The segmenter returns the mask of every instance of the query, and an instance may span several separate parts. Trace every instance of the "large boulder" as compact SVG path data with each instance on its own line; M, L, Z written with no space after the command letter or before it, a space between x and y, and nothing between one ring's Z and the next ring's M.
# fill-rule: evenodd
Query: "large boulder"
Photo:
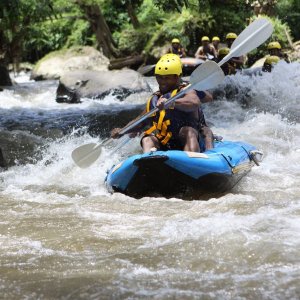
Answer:
M37 159L41 159L41 153L39 149L43 144L39 138L33 135L19 131L14 131L0 130L0 138L1 142L0 155L0 171L2 171L2 168L6 168L15 165L30 163L34 163Z
M61 77L57 91L56 97L56 101L60 103L79 103L81 98L86 98L101 99L110 94L120 100L124 100L130 94L142 92L151 92L151 88L142 76L136 71L129 69L123 69L125 70L113 71L105 71L101 72L88 70L77 70L66 73Z
M31 75L31 79L37 80L54 79L58 79L65 73L70 71L82 69L98 71L108 71L109 59L102 54L94 48L85 46L66 49L49 53L45 57L38 61Z
M43 152L47 146L45 145L45 141L49 142L53 140L62 138L64 134L61 129L53 128L45 128L32 126L21 127L17 130L18 126L14 126L14 130L7 130L3 128L0 129L0 172L9 167L16 165L24 165L30 163L32 164L43 158Z

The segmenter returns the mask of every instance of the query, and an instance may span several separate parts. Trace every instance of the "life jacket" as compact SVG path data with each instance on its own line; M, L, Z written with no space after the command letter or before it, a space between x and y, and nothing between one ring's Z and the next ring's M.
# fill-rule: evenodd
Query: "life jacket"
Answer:
M242 68L243 67L239 64L234 63L236 64L235 68L241 70ZM237 60L240 58L238 57L232 57L232 58Z
M152 121L152 127L145 131L143 135L148 135L154 132L156 136L159 140L162 145L166 145L169 141L174 140L179 140L179 132L181 128L185 126L189 126L197 130L197 131L201 130L202 122L206 123L205 122L203 113L200 107L198 111L199 115L198 119L195 118L192 112L185 112L180 110L173 107L169 107L168 109L157 112L152 115L147 119ZM146 108L147 112L155 108L158 100L162 95L160 91L154 93L149 99ZM162 96L167 99L177 94L182 88L186 86L186 85L181 85L177 88Z
M212 45L209 45L209 49L208 51L204 51L203 48L203 46L200 47L200 54L201 56L205 56L205 54L209 54L214 56L213 47Z
M281 60L286 61L284 62L290 63L290 61L287 55L286 58L280 51L278 56L280 59Z
M226 64L225 62L225 64L221 66L222 71L223 69L224 75L230 75L232 74L232 70L231 66L236 69L237 68L237 64L235 63L231 64L227 62Z
M169 50L170 53L178 55L180 57L182 57L182 50L180 46L179 45L178 49L176 49L172 46Z

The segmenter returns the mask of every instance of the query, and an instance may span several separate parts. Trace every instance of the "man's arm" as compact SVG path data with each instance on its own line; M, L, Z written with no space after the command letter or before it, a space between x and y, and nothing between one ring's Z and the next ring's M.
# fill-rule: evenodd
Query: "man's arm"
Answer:
M126 134L134 133L138 133L138 132L142 131L142 130L147 124L147 119L143 120L143 121L136 125L125 133ZM117 139L123 136L125 134L119 134L118 135L119 131L123 128L114 128L111 132L111 137L115 139ZM128 123L126 126L130 124L136 120L141 116L147 113L147 112L146 108L138 117Z
M237 59L231 58L230 62L231 60L232 62L242 66L243 64L243 56L241 56Z
M195 56L196 58L205 59L205 56L200 55L200 52L202 48L202 46L200 46L195 54Z
M218 58L217 52L214 46L212 45L213 54L216 59Z
M211 94L207 91L196 91L197 95L199 98L201 102L201 103L205 103L213 101L213 98Z
M186 53L183 47L182 49L182 57L187 57Z
M191 90L186 93L181 97L173 101L172 103L165 106L165 102L169 99L163 98L161 97L158 101L156 106L159 110L163 110L173 106L180 110L187 112L191 112L194 111L200 107L201 103L201 102L195 90Z

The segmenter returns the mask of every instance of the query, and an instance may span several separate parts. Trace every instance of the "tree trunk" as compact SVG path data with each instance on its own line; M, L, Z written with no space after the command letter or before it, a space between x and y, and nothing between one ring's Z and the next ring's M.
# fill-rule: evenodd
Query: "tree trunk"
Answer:
M4 31L0 30L0 85L7 86L11 86L12 84L7 67L9 61L11 56L13 58L13 62L17 62L17 65L19 65L21 48L20 45L23 38L26 33L27 33L26 28L29 24L31 19L31 14L24 17L21 25L21 29L18 33L16 26L11 26L12 30L12 39L10 43Z
M285 29L285 34L287 38L289 44L292 50L294 50L294 47L289 34L286 27L285 27L284 31Z
M0 60L0 86L11 86L12 84L9 74L9 72L5 63L3 63L3 60Z
M116 44L113 39L112 35L99 6L98 4L88 5L84 4L82 0L77 0L77 4L86 12L88 20L90 24L91 28L95 34L100 47L101 47L104 55L110 59L113 59L122 55L117 48Z
M132 56L116 59L110 61L109 69L111 70L114 69L121 69L125 67L129 67L136 70L144 63L145 57L136 53L135 52Z
M8 51L7 47L8 41L3 31L1 29L0 32L0 86L11 86L12 84L7 67L7 66L9 60L8 55Z
M130 0L125 0L126 7L128 11L129 16L133 25L134 29L139 29L141 27L138 19L135 13L134 7L131 2Z

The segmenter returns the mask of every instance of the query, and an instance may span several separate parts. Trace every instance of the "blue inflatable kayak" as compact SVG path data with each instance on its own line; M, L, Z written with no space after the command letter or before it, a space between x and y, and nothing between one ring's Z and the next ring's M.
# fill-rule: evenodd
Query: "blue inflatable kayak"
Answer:
M255 162L257 164L262 158L262 154L257 148L250 144L241 142L222 141L224 142L214 142L214 148L203 153L188 152L175 150L167 151L155 151L156 149L147 153L132 156L112 167L106 178L107 189L111 192L119 192L136 198L140 198L145 196L158 195L166 197L171 197L191 190L207 192L224 192L233 188L252 168Z

